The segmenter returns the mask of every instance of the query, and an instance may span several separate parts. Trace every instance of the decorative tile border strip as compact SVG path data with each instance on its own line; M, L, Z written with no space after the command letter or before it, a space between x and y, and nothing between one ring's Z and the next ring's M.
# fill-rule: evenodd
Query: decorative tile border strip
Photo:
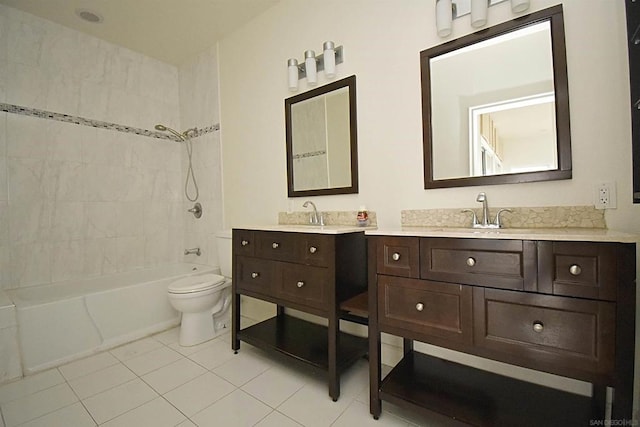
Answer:
M357 211L322 211L325 225L337 225L354 226L358 225L356 219ZM297 211L295 212L279 212L278 217L278 224L289 225L308 225L310 211ZM377 226L377 217L375 212L368 211L370 226Z
M319 150L321 151L310 152L298 154L294 155L293 158L295 160L303 158L315 157L317 156L326 155L326 150Z
M81 117L32 108L19 106L11 104L0 103L0 111L33 117L53 120L104 129L113 130L126 133L132 133L138 135L177 142L181 142L177 137L163 132L154 131L128 126L107 122L96 120L88 119ZM205 134L219 130L221 125L215 124L201 129L196 129L193 138L196 138Z
M604 210L598 210L593 206L553 206L551 207L528 207L510 208L514 212L501 215L501 220L504 227L509 228L593 228L606 229ZM471 223L471 213L461 213L461 209L432 209L428 210L401 210L401 225L406 226L443 227L469 227ZM492 218L500 208L492 208L490 214ZM482 214L481 209L474 209L480 219Z

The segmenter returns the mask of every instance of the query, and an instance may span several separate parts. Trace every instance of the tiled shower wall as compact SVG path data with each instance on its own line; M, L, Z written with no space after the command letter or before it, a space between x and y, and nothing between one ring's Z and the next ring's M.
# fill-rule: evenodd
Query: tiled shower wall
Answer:
M106 129L0 112L0 288L11 288L125 271L182 260L186 230L205 234L205 244L209 245L211 230L196 228L188 223L183 193L183 146L174 142ZM181 80L175 67L22 12L0 5L0 102L145 129L153 129L154 124L163 123L179 130ZM200 168L219 171L218 136L214 131L196 139L194 155L202 156ZM203 195L210 191L210 176L197 176ZM217 123L217 106L214 115L192 124L202 127ZM187 110L181 115L187 119L195 116Z

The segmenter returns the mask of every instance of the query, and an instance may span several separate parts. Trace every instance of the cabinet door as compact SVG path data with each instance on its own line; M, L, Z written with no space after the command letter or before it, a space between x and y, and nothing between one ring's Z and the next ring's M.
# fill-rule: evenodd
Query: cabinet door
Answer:
M283 300L323 310L328 309L329 301L329 287L328 272L327 268L308 266L298 264L284 263L278 263L278 277L276 281L277 292L277 296Z
M500 288L536 291L536 258L535 243L517 240L467 239L424 238L420 241L421 267L421 277L425 279Z
M560 374L569 374L579 370L605 374L613 370L614 360L615 328L615 303L490 289L474 288L474 342L477 347L502 353L501 359L513 363Z
M386 236L382 237L378 237L377 250L377 272L381 274L415 278L419 278L419 239L416 237L393 237Z
M434 337L462 343L472 343L472 294L471 287L460 285L378 275L378 319L381 330L385 331L385 326L410 331L410 335L416 339L427 342L432 342Z
M271 261L248 257L243 257L237 256L235 265L234 278L236 285L238 291L252 293L256 293L269 296L273 294L272 284L274 276L274 263Z

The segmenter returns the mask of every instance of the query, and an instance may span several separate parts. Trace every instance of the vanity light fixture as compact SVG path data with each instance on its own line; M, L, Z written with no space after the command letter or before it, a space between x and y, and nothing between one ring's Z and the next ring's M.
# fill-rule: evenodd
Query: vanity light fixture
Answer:
M478 28L484 26L487 22L487 16L488 12L489 0L471 0L471 8L470 12L471 18L471 27Z
M511 0L511 4L512 12L515 13L520 13L525 11L529 8L530 4L530 0Z
M466 15L470 15L470 20L472 28L479 28L487 25L488 9L492 6L509 1L511 4L512 13L519 13L527 11L530 6L530 0L436 0L436 26L438 35L443 38L449 36L452 32L452 21Z
M305 65L307 77L307 83L311 86L315 86L317 83L317 66L315 52L312 50L308 50L304 52L305 60Z
M298 90L298 80L302 79L306 77L309 86L315 86L317 83L317 73L323 70L327 79L333 79L336 75L336 65L343 62L343 46L336 47L333 41L327 41L323 43L323 53L317 56L313 50L308 50L304 52L304 62L299 64L297 59L293 58L288 59L287 63L288 75L288 87L290 91L294 92Z
M436 0L436 24L437 32L440 37L445 37L449 36L452 32L453 6L451 0Z

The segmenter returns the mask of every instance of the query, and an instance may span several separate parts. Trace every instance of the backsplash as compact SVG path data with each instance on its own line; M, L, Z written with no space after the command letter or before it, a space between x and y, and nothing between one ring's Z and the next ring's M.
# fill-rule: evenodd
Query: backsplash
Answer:
M514 212L510 213L506 212L501 215L501 221L504 228L563 228L567 227L582 228L597 228L602 229L606 228L604 210L598 210L593 206L554 206L550 207L531 207L509 208ZM469 227L471 223L471 214L460 209L430 209L426 210L401 210L401 226L446 227ZM491 208L490 213L492 220L500 208ZM474 209L480 221L483 212L480 208Z
M357 215L357 211L322 211L325 225L338 225L353 226L357 225L356 217ZM278 217L278 224L289 225L309 225L310 211L300 211L298 212L279 212ZM369 226L377 226L376 212L368 211L369 219Z

